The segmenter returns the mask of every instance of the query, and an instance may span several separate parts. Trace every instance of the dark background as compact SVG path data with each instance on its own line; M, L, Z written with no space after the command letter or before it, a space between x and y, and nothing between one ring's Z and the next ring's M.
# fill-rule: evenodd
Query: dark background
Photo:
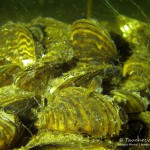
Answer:
M51 17L62 21L69 22L69 23L75 20L86 16L87 0L0 0L0 26L8 21L13 21L15 22L19 21L24 22L29 22L31 19L36 18L39 16L47 17ZM150 17L150 0L135 0L133 1L139 6L135 6L132 1L134 0L131 0L108 0L118 12L124 15L138 19L147 22ZM114 15L104 3L104 0L93 0L93 17L99 20L103 20L104 19L106 20L113 19ZM143 11L145 13L146 17L143 15Z

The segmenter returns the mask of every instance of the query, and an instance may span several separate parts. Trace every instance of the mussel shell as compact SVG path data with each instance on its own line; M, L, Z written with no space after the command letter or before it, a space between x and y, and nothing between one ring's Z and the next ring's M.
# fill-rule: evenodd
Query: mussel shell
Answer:
M13 79L13 74L17 72L19 69L20 68L16 65L12 64L8 64L0 66L0 87L1 87L5 86L10 85L12 84L14 80Z
M75 133L91 135L91 136L96 137L108 138L113 136L118 135L121 129L122 121L120 118L119 113L119 108L115 105L109 100L109 97L106 97L100 94L92 93L88 92L88 90L80 87L70 87L68 88L62 89L61 91L57 92L55 96L49 97L48 102L48 106L42 111L38 114L38 120L36 123L36 125L39 130L44 129L52 131L58 131L66 133Z
M70 39L69 38L70 33L69 35L70 30L69 29L67 25L66 28L60 28L60 26L56 24L55 26L49 26L45 27L44 31L45 35L42 42L44 47L45 47L46 51L46 53L42 55L41 61L46 62L56 62L60 61L61 62L66 61L66 62L74 58L75 56L74 50L73 50Z
M33 97L35 95L31 92L28 92L24 90L19 88L12 84L13 85L7 86L0 88L0 107L3 107L9 104L22 99L27 98Z
M39 42L37 45L37 49L39 49L37 52L38 54L41 53L41 61L47 62L54 61L68 60L73 58L74 56L74 52L72 49L72 47L71 42L69 38L70 32L70 26L67 24L63 22L56 20L52 18L45 18L39 17L38 19L32 20L30 24L28 24L28 27L31 31L34 37L36 37L36 41L40 41ZM42 47L44 48L41 48Z
M7 23L9 24L6 24L0 28L0 47L1 51L0 52L0 56L2 56L7 60L17 65L22 67L34 63L36 59L35 52L35 48L34 41L32 35L27 28L20 24L11 23Z
M138 113L146 111L146 110L148 106L148 100L146 98L142 97L137 93L133 93L121 90L115 90L111 91L111 94L113 94L116 104L117 103L122 107L124 108L127 114L136 113Z
M63 74L63 76L59 77L49 81L47 88L45 91L45 95L48 95L54 92L60 91L61 89L72 86L79 87L84 87L89 88L96 91L102 89L101 83L102 79L107 78L111 78L109 77L113 75L113 73L108 75L108 71L109 73L114 69L112 65L104 64L103 65L95 66L81 67L79 66Z
M1 88L0 89L0 107L8 113L12 114L16 114L24 124L25 124L30 121L31 124L31 120L35 118L35 117L32 113L32 112L31 108L36 108L42 106L39 104L41 104L40 100L41 100L40 96L37 96L33 94L35 93L25 91L25 90L19 88L14 85L10 85L12 86L5 86ZM31 115L32 114L32 117Z
M80 149L88 150L91 149L99 149L104 150L109 149L113 149L116 147L115 143L106 141L102 141L98 139L95 139L80 135L81 134L71 133L65 133L65 134L61 132L52 132L45 130L43 130L40 132L34 137L29 142L25 147L25 149L30 149L45 150L50 150L48 149L57 150L68 150L73 149L71 150ZM18 150L24 150L24 147L22 147L22 148Z
M71 38L74 50L80 59L88 59L94 62L109 62L112 60L116 59L117 53L116 47L109 34L103 26L95 20L89 19L81 19L74 22L73 21L72 27Z
M148 57L144 55L132 54L134 55L130 56L128 60L124 63L123 68L122 74L125 79L122 83L121 85L121 89L129 91L136 91L147 90L149 85L150 85L150 75L149 77L150 71L149 66L150 64L149 57Z
M146 73L144 72L148 73L146 72L150 71L149 67L150 63L149 58L144 55L133 54L133 55L129 57L127 61L124 63L123 68L122 74L124 77L133 75L138 74L136 75L141 74L139 75Z
M29 67L25 69L20 70L20 71L15 74L14 75L14 84L19 87L30 92L34 92L39 95L40 94L42 94L45 90L47 86L49 80L51 80L62 75L62 72L69 70L72 67L70 66L74 66L75 61L76 62L75 58L71 58L73 59L65 60L55 61L35 63L34 65Z
M139 91L146 93L148 92L150 83L149 75L148 73L145 77L143 74L143 76L139 74L140 75L135 75L129 76L126 80L125 79L123 83L121 83L121 87L120 88L125 91L129 91L133 92L131 91L135 92L133 91L137 92L141 92Z
M132 116L131 117L132 120L137 120L142 122L150 126L150 111L144 111L146 112L141 112L141 113L135 116L134 115ZM149 134L149 136L150 136L150 135Z
M30 25L28 28L31 33L33 37L36 42L40 42L41 43L43 41L44 35L42 28L40 25L34 25L30 27Z
M11 114L7 113L2 110L0 110L0 149L7 149L14 146L14 145L18 140L21 136L23 132L23 128L21 122L20 122L18 117L13 114Z

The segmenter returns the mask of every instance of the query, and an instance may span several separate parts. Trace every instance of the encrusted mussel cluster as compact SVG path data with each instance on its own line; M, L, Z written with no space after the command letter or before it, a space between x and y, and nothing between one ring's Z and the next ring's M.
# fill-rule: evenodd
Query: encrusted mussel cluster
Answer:
M150 35L149 25L140 21L122 15L118 15L116 19L116 26L117 30L113 30L94 19L79 19L70 24L65 23L51 18L44 18L40 17L28 23L17 23L9 22L0 27L0 149L18 149L20 150L31 149L120 149L125 145L132 147L131 143L140 146L140 144L148 144L150 136L149 88L150 84L150 56L149 58L150 45L149 41ZM147 139L146 143L138 142L136 139ZM127 139L136 140L133 142L129 143Z

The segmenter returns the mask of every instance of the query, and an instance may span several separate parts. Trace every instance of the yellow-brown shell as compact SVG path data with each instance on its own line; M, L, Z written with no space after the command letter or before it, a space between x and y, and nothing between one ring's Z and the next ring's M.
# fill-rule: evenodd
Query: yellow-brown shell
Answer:
M122 75L127 79L122 83L121 87L122 89L132 91L138 91L147 89L150 83L150 75L149 77L150 72L149 65L150 67L150 62L148 57L142 55L132 54L134 55L130 56L128 60L124 63L123 68Z
M148 106L148 100L146 98L142 97L137 93L133 93L125 91L119 90L115 90L111 91L111 94L113 94L116 104L117 103L124 108L127 114L136 113L138 113L146 111L146 110Z
M101 82L102 78L108 78L110 77L105 75L108 74L105 72L111 72L113 69L112 65L104 64L102 65L97 66L81 67L77 67L71 70L66 73L63 74L63 76L59 77L49 81L47 88L45 91L45 95L49 95L62 89L68 87L72 86L77 87L84 87L89 88L94 91L102 90Z
M7 149L11 147L15 144L22 134L23 130L21 123L18 118L18 117L13 114L9 114L1 110L0 111L0 149Z
M66 61L71 60L74 56L74 52L71 43L69 39L69 31L70 33L69 26L66 24L62 23L62 26L60 21L58 25L57 22L55 25L47 26L45 27L44 31L45 35L43 39L43 44L46 49L46 53L42 56L41 60L45 62L47 61L50 62Z
M71 38L74 49L76 53L79 57L81 59L89 59L93 61L94 62L103 62L101 61L107 62L115 59L117 55L117 52L116 47L109 34L104 27L95 20L89 19L82 19L75 21L72 25L72 29Z
M11 62L19 66L26 66L35 62L36 58L35 53L35 48L34 41L32 35L28 30L27 28L20 24L10 23L8 23L0 28L0 56L4 57L6 60Z
M4 65L0 66L0 87L7 86L7 85L11 85L13 82L13 74L17 71L19 67L17 65L11 64L6 64L8 65Z
M39 130L44 129L52 131L58 131L66 133L74 133L85 134L90 135L94 137L102 137L107 138L112 137L119 134L120 130L121 130L122 120L120 119L119 108L112 103L112 102L107 99L110 99L100 94L92 93L88 93L88 90L83 88L77 87L70 87L68 88L63 89L59 92L58 92L54 98L50 98L48 102L48 106L40 113L38 115L39 120L37 121L36 125Z
M123 66L123 70L122 75L125 77L129 75L129 76L137 74L141 74L140 75L147 71L149 68L150 62L147 57L135 54L133 54L133 55L129 57L129 59L125 62Z
M46 62L54 62L63 61L67 61L73 58L74 56L74 52L72 47L71 42L69 38L70 32L70 26L67 24L63 22L56 20L52 18L46 18L38 17L38 18L32 21L28 26L30 30L33 34L36 40L40 41L39 42L37 45L39 50L37 50L37 53L41 53L41 60L39 61ZM40 42L40 47L38 46Z
M38 146L38 149L43 150L59 149L60 150L75 150L79 149L90 150L102 150L115 149L115 146L113 142L103 141L98 140L100 139L91 139L80 134L72 133L65 133L65 134L61 132L52 132L45 130L40 131L37 135L32 137L32 139L28 142L26 146L24 147L19 148L19 150L26 150L31 149L36 147L37 148Z

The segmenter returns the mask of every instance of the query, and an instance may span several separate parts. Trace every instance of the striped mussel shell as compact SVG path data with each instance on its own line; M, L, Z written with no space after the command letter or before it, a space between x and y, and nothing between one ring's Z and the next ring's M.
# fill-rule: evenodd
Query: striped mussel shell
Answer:
M7 85L11 85L12 84L14 80L13 79L13 74L18 71L19 67L17 65L13 64L8 64L0 66L0 87L7 86Z
M45 95L47 97L46 95L49 95L53 93L61 90L64 88L72 86L77 87L84 87L89 88L93 90L98 91L98 89L102 89L102 85L101 84L102 78L110 78L112 74L107 76L106 74L112 70L115 69L109 64L102 64L104 65L93 66L93 65L86 67L76 67L73 69L65 73L63 73L63 76L61 76L49 81L48 85L45 91Z
M140 96L140 94L136 92L131 92L120 90L112 90L111 93L113 95L114 101L115 102L122 107L123 107L127 114L137 113L144 112L146 111L149 103L146 97L144 97Z
M134 55L130 56L128 60L124 63L123 67L122 74L125 79L121 86L122 89L125 89L131 91L138 91L147 89L150 83L150 75L149 77L150 71L149 67L150 63L149 58L143 55L133 54Z
M115 45L109 34L105 28L97 21L93 19L81 19L74 22L73 23L71 27L71 38L73 46L74 49L76 53L81 60L88 61L95 63L105 62L109 62L116 59L117 55L117 50Z
M14 146L21 136L24 130L23 131L23 127L18 117L13 114L10 114L2 110L0 110L0 149L6 149L10 148Z
M5 58L6 60L11 62L12 63L22 67L27 66L35 62L36 58L35 53L35 46L34 41L32 35L29 31L24 25L10 22L4 25L0 28L0 47L1 51L0 52L0 56Z
M59 61L55 61L51 60L48 62L40 62L40 61L29 67L21 70L19 72L15 73L13 77L14 77L14 84L19 87L27 91L31 92L35 92L35 94L39 95L43 93L45 90L49 81L50 79L50 81L62 75L63 69L65 69L65 71L69 70L71 67L72 64L73 66L76 60L75 59L71 59L69 60Z
M149 68L150 62L148 57L142 55L134 54L133 55L129 57L129 59L124 63L123 68L122 74L124 77L131 76L137 74L135 75L139 74L142 74L148 70Z
M73 133L90 135L90 136L98 138L108 138L113 137L119 135L120 130L122 125L125 120L124 119L126 115L123 111L119 109L119 107L112 103L111 98L110 97L106 97L100 94L94 92L92 93L86 89L85 88L77 87L67 87L69 88L65 88L48 98L48 106L47 106L39 113L38 114L38 120L35 124L39 131L45 129L48 131L55 131L67 133Z

